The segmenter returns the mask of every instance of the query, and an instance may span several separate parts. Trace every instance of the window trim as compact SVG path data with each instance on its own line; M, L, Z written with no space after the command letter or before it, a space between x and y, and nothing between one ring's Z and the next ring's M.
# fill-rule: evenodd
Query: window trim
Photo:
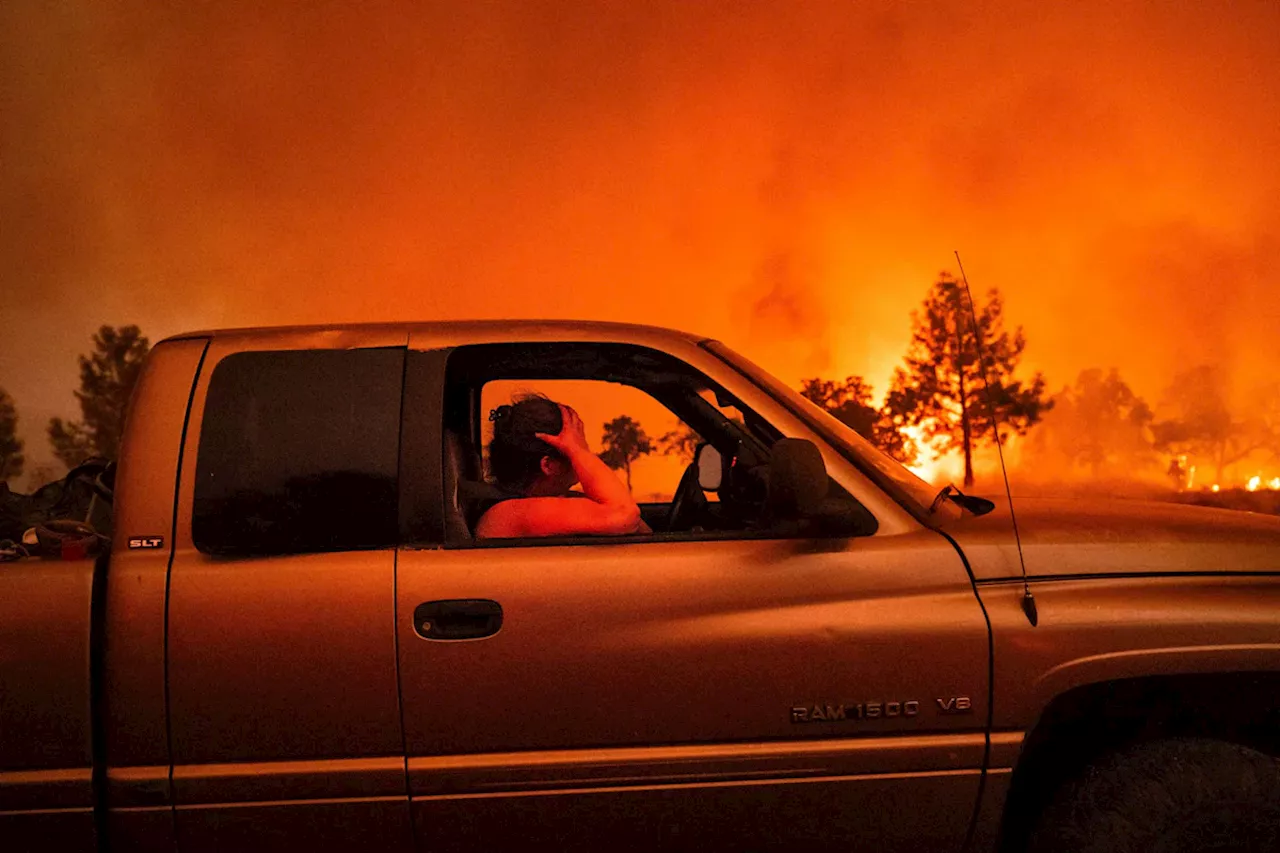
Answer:
M470 544L447 543L443 550L460 551L500 548L562 547L599 546L609 547L632 544L666 544L763 541L786 542L852 542L870 538L871 534L796 537L782 535L769 531L728 531L678 532L656 531L649 534L633 534L598 536L577 535L566 536L493 538L474 541Z

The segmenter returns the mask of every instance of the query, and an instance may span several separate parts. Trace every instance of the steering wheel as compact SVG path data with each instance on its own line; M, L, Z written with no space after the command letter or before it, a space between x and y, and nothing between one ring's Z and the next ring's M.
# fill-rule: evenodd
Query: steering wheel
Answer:
M666 528L668 532L690 531L703 516L708 502L700 485L698 467L696 461L687 467L679 483L672 501Z

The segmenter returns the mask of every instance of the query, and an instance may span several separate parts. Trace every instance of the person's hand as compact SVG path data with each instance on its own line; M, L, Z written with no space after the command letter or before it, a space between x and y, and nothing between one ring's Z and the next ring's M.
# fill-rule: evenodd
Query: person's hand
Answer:
M586 441L583 422L575 410L568 406L561 404L560 408L562 416L562 428L558 435L539 433L535 436L540 439L565 456L570 457L577 454L590 452Z

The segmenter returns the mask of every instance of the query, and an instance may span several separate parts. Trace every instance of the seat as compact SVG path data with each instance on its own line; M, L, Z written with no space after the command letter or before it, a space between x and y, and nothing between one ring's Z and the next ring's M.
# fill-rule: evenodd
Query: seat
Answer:
M457 434L447 429L444 434L443 484L445 501L445 538L447 544L463 544L472 540L471 530L466 520L465 508L463 502L461 484L466 465L462 443Z
M512 496L480 478L481 460L468 441L454 431L445 429L444 444L443 483L445 499L445 535L447 544L468 544L472 542L475 525L486 510L494 504Z

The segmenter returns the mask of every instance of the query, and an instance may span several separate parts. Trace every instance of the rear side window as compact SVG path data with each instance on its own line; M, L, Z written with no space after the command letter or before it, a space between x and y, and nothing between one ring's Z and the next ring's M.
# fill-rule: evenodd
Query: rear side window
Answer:
M220 361L210 381L198 450L193 513L193 539L200 552L227 555L275 554L374 549L397 544L397 469L404 349L333 350L239 353Z

